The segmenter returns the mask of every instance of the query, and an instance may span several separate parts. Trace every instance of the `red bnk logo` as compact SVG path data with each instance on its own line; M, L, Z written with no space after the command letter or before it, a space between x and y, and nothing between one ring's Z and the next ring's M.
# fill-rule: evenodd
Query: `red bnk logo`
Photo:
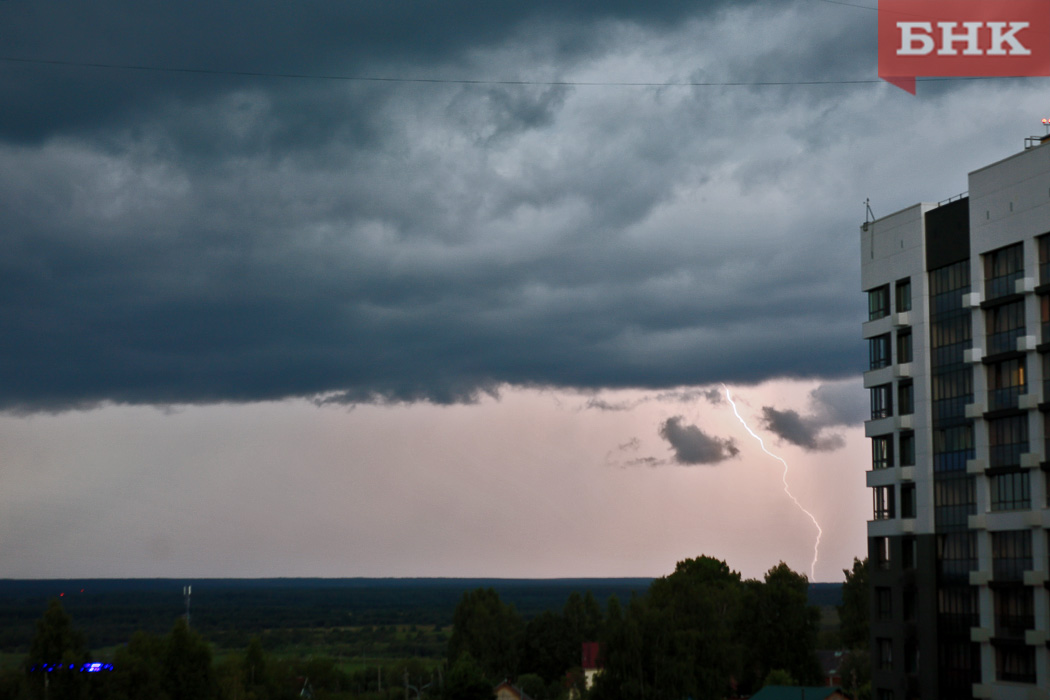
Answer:
M878 71L879 77L915 95L915 78L919 76L995 76L1010 77L1050 75L1050 0L880 0L878 4Z

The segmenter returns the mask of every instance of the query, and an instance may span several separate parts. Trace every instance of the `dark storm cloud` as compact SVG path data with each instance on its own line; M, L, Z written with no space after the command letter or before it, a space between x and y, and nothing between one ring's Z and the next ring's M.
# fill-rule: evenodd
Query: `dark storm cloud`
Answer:
M0 62L0 328L0 408L12 411L59 410L108 402L143 404L241 402L307 396L323 402L470 402L505 385L666 389L725 381L756 382L773 376L836 377L856 372L863 350L854 332L861 305L849 216L813 218L821 192L808 193L817 171L792 154L823 149L801 128L826 129L836 94L792 94L782 106L803 111L779 161L792 163L768 182L768 149L746 150L744 135L761 129L764 96L745 90L729 95L686 89L370 83L165 73ZM331 74L544 79L682 80L700 65L723 72L709 38L739 52L746 25L728 32L718 23L728 11L763 18L740 3L239 3L47 3L12 0L0 4L6 55L108 63ZM802 193L792 211L778 205L780 186ZM829 269L819 280L804 272L818 255ZM790 24L796 11L778 4L780 21ZM727 59L725 71L743 71L746 64ZM721 400L716 390L689 399Z
M764 426L784 440L810 451L831 451L845 446L845 439L839 434L819 435L825 426L815 419L802 417L797 411L791 410L780 411L771 407L767 406L762 408Z
M530 26L549 36L559 61L590 51L600 35L579 28L616 20L663 28L689 17L705 16L730 3L720 0L644 3L598 0L567 3L545 0L524 3L487 3L474 0L389 0L384 2L315 0L263 3L235 0L219 3L194 0L183 2L100 0L75 4L12 0L0 4L0 26L5 27L3 57L76 63L283 74L356 75L371 77L431 77L428 68L454 65L470 52L497 45ZM0 93L5 95L5 108L0 114L0 131L6 138L38 140L57 133L91 131L113 122L128 123L155 109L161 100L197 101L258 80L238 75L161 74L142 71L7 62L0 74ZM286 90L288 80L274 79L267 89ZM487 79L523 79L516 74L480 76Z
M615 401L611 401L598 397L591 397L584 406L585 409L594 409L602 411L619 412L632 410L651 401L689 403L702 399L713 405L719 405L724 398L719 389L690 388L664 391L634 399Z
M831 451L845 447L845 440L841 434L826 432L828 428L858 425L865 419L865 394L851 383L842 383L835 385L823 385L810 392L811 413L805 416L794 410L780 410L766 405L762 410L764 427L774 433L781 439L809 451Z
M736 457L739 453L739 449L732 438L724 439L708 435L695 425L683 424L684 418L679 415L668 419L660 426L659 433L669 444L674 452L674 462L684 465L715 464Z

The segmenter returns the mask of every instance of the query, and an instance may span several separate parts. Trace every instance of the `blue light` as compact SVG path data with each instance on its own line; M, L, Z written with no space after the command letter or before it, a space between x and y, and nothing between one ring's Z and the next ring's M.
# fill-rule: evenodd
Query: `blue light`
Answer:
M104 662L87 662L78 666L75 664L69 664L68 670L76 670L80 672L95 673L114 670L113 664ZM65 664L45 664L35 664L30 668L30 672L34 672L41 671L45 673L66 670Z

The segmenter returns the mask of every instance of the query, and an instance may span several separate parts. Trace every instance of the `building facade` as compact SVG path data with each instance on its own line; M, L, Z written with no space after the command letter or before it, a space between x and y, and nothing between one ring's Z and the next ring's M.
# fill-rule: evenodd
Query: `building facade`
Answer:
M873 500L873 518L868 524L874 700L989 698L1008 700L1050 700L1050 594L1048 590L1050 511L1050 173L1050 139L1031 140L1024 151L969 174L969 194L940 204L921 203L861 226L862 288L868 298L868 320L862 325L870 356L863 380L871 399L871 416L864 426L872 447L872 465L866 476Z

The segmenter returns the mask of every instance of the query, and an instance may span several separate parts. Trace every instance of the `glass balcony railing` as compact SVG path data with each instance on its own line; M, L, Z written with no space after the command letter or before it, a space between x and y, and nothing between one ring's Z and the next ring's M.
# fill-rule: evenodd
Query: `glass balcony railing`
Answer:
M1006 275L987 279L985 283L985 297L989 300L1015 293L1015 281L1023 277L1023 271L1017 271Z
M1017 339L1025 335L1025 328L1021 327L987 335L986 355L994 355L1000 353L1017 351Z
M1026 393L1026 387L1022 385L990 390L988 393L988 410L992 411L1015 408L1019 408L1019 395Z
M994 467L1019 466L1021 454L1028 451L1028 443L1011 443L1009 444L989 446L989 466Z

